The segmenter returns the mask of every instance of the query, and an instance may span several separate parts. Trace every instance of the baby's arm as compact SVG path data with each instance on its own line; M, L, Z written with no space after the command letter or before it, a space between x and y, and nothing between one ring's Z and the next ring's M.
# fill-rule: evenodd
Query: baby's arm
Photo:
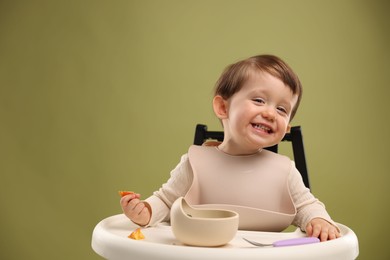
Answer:
M339 230L333 225L327 221L321 218L314 218L308 223L306 227L306 231L308 236L317 237L322 241L332 240L340 237L341 236Z
M152 196L151 196L145 200L151 207L152 211L152 215L150 220L147 226L153 226L161 222L168 221L170 218L170 209L172 205L178 197L185 196L191 186L193 178L193 174L192 172L187 153L181 157L180 163L171 171L170 177L167 182L162 185L159 190L155 191Z
M144 201L140 201L140 195L136 194L133 196L128 195L123 197L120 202L123 212L127 217L135 223L142 226L153 226L163 221L168 221L170 216L170 208L177 198L186 194L192 183L193 178L192 171L187 154L186 154L181 157L180 163L171 172L171 176L167 182L157 191L156 191L148 198Z
M150 206L147 202L143 201L140 200L140 194L133 193L133 194L126 195L121 198L120 203L121 206L124 214L131 220L138 225L143 226L147 225L149 223L151 216L151 210Z
M319 237L323 241L334 239L341 236L339 230L334 222L329 215L325 208L324 204L314 197L310 190L305 187L300 174L297 169L293 167L289 177L289 186L292 197L297 210L297 214L293 224L299 226L302 230L306 232L308 236Z

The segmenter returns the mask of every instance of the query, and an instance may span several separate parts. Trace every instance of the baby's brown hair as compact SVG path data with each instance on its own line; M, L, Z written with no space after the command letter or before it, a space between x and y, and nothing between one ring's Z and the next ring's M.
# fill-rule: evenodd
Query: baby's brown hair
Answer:
M224 71L216 83L214 96L219 95L226 100L230 98L239 91L249 76L251 71L260 71L265 72L281 80L284 84L290 88L294 95L298 95L298 99L291 113L290 121L292 120L298 108L302 95L302 86L298 77L290 67L290 66L278 57L273 55L258 55L237 62L228 66Z

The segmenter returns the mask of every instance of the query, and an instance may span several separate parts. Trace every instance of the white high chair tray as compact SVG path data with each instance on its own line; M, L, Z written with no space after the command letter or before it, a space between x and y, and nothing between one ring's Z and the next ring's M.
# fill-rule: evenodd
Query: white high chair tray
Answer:
M98 223L95 228L92 237L92 247L95 252L106 259L118 260L133 259L151 260L152 259L167 260L200 259L204 260L209 259L219 259L223 260L238 259L297 259L301 260L308 259L326 260L333 259L338 259L342 260L351 259L356 259L359 253L358 242L356 235L350 228L339 223L338 225L341 231L342 237L334 240L319 243L285 247L256 247L244 241L243 237L263 243L271 243L278 240L291 238L304 237L306 234L297 229L293 232L284 232L278 233L270 232L238 231L235 237L229 243L224 246L218 247L195 247L184 245L177 240L172 232L171 228L168 224L164 223L154 227L143 228L142 232L145 236L145 240L135 240L128 238L129 234L137 228L125 215L119 214L107 218Z

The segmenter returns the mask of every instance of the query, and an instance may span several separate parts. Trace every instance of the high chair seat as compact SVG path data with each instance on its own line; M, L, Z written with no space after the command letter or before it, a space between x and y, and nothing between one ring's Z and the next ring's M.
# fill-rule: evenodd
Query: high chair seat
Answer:
M142 233L146 236L144 240L135 240L128 238L129 234L137 228L125 215L121 214L106 218L96 225L92 237L92 248L99 255L106 259L119 260L156 260L181 260L185 259L192 260L205 260L212 259L229 260L244 259L248 260L253 259L267 259L272 260L289 259L310 260L314 259L319 260L345 260L356 259L359 253L358 241L354 232L346 226L341 224L337 224L341 231L342 237L335 240L325 242L295 246L285 247L273 247L257 248L244 241L242 237L260 242L267 243L290 238L304 237L305 233L297 229L293 232L270 232L238 231L236 235L227 245L220 247L196 247L183 245L177 240L173 234L170 226L166 223L159 224L158 226L142 229Z

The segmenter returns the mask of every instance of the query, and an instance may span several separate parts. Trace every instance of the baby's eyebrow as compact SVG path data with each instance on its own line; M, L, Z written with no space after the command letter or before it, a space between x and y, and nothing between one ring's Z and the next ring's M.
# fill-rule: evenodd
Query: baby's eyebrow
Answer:
M249 94L254 95L262 95L266 94L266 91L262 89L255 89L250 92L249 93Z

